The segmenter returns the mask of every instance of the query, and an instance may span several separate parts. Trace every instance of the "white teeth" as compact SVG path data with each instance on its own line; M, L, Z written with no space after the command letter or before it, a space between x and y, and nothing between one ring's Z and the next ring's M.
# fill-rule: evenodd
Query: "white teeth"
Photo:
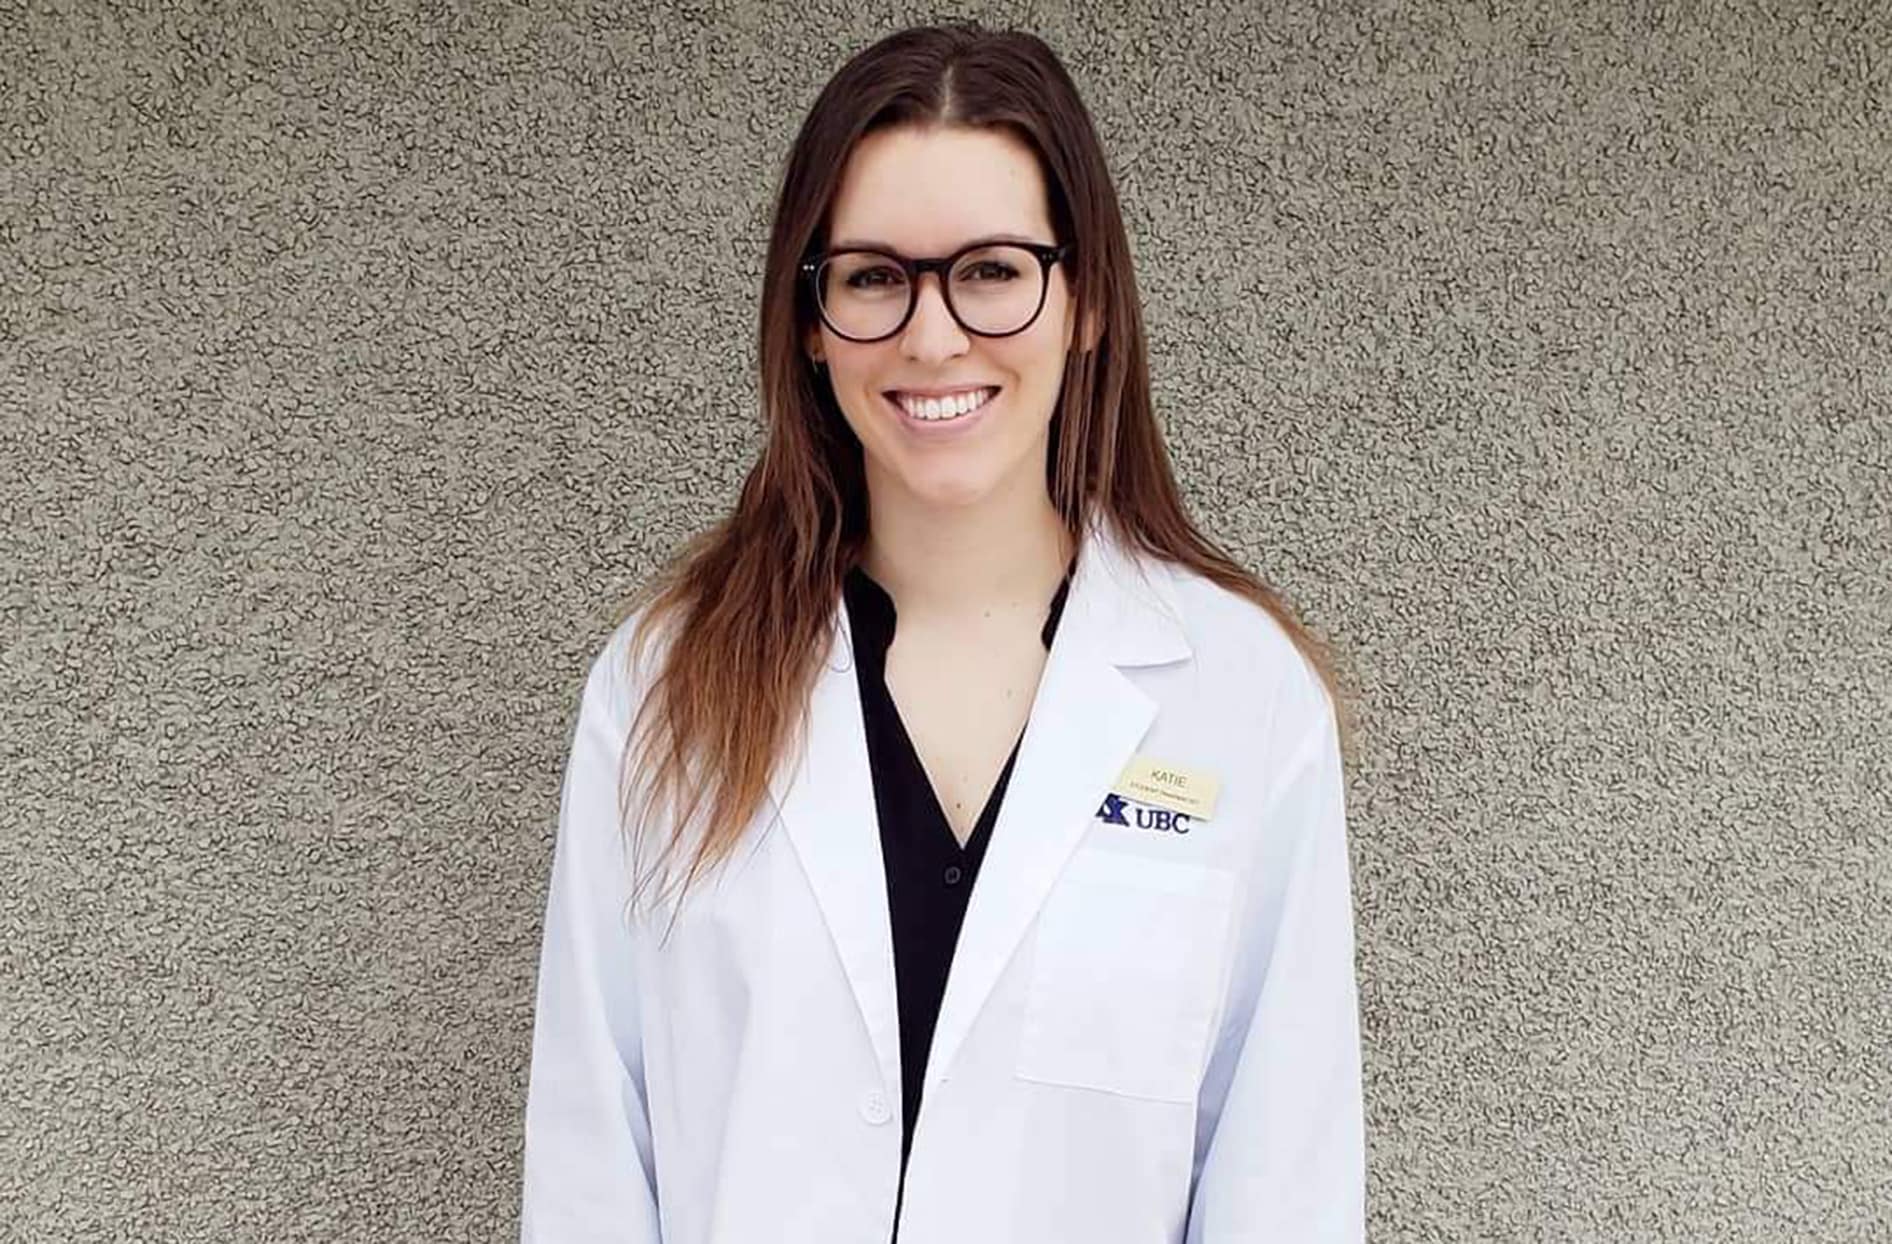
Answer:
M900 395L897 400L910 416L927 421L944 421L959 417L983 405L997 390L986 388L941 399L918 399Z

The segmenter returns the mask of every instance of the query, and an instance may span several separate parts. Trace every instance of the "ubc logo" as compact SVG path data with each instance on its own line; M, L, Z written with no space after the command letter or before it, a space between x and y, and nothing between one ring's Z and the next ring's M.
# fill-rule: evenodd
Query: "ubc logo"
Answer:
M1104 823L1155 831L1183 834L1190 832L1190 817L1184 813L1138 804L1133 805L1122 796L1113 793L1108 795L1095 817ZM1134 813L1134 822L1125 812L1132 809Z

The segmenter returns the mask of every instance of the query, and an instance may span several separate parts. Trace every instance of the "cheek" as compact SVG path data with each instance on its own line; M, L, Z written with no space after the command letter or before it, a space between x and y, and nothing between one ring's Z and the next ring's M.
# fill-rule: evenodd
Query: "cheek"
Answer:
M1005 343L1007 347L1003 353L995 356L1001 360L1000 365L1026 387L1035 390L1055 384L1062 368L1064 356L1061 325L1046 323L1039 324Z
M1055 295L1049 299L1038 320L1016 339L1019 345L1029 352L1034 367L1055 372L1061 370L1066 353L1074 342L1072 318L1067 302L1061 297Z

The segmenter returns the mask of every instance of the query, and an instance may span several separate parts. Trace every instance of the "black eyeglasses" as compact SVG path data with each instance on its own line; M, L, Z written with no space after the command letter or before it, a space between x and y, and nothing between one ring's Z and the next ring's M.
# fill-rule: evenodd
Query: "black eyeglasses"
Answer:
M974 242L946 257L914 258L872 248L845 248L818 253L800 262L800 272L810 285L817 308L828 327L846 340L871 343L893 336L906 326L916 305L919 277L937 271L948 311L966 332L987 338L1017 335L1036 321L1047 297L1049 268L1075 251L1075 243L1051 244L1009 241Z

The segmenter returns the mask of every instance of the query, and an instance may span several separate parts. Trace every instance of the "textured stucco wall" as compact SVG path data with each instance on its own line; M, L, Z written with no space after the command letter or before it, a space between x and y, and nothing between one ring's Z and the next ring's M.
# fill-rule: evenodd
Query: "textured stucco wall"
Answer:
M584 665L625 592L666 551L727 504L757 443L750 322L773 176L802 111L846 53L926 10L862 20L852 4L500 5L0 4L0 1215L0 1240L496 1241L511 1234L537 937L560 766ZM1199 517L1345 648L1364 694L1363 759L1351 778L1375 1240L1889 1240L1892 1211L1892 796L1892 356L1890 5L1327 4L1292 1L1170 16L1170 5L1015 5L953 10L1037 29L1066 57L1112 150L1146 299L1161 414Z

